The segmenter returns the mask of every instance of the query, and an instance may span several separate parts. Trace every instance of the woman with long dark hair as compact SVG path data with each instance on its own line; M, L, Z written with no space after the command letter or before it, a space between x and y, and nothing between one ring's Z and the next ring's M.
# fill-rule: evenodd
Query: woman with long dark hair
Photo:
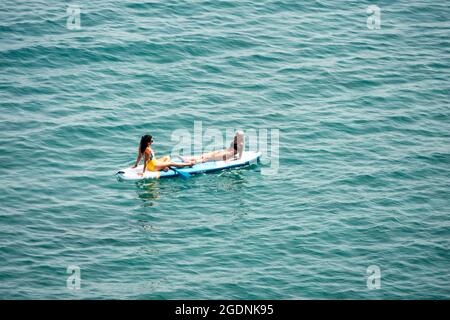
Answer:
M145 135L141 137L138 151L138 155L135 163L132 168L136 168L139 164L143 157L144 161L143 171L140 175L144 174L146 170L151 171L155 171L168 170L169 167L175 167L180 168L188 166L192 166L195 162L193 161L189 161L184 163L180 163L172 162L169 156L164 157L156 160L155 154L151 147L154 138L150 135Z

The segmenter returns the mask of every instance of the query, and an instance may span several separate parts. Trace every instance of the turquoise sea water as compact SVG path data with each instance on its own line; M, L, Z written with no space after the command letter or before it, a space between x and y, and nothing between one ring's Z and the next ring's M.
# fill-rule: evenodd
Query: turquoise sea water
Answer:
M9 299L231 299L372 299L449 298L450 294L450 138L449 104L450 80L450 10L447 1L246 1L38 1L0 1L0 161L0 298ZM175 147L170 135L179 128L193 132L194 121L202 121L203 128L280 129L279 175L261 175L261 166L192 178L130 183L117 182L114 171L132 163L141 134L154 134L156 151L163 156ZM81 5L81 30L68 30L66 9L69 4ZM81 270L81 290L66 289L67 266L76 264ZM381 30L368 30L366 7L373 4L381 8ZM381 270L381 289L368 290L366 268L376 264Z

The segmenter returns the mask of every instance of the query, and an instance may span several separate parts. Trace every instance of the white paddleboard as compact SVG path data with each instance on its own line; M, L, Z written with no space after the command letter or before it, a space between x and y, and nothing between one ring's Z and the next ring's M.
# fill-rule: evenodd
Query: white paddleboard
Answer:
M243 152L241 159L225 161L212 161L196 164L191 167L180 168L176 171L186 172L192 175L197 174L218 171L233 168L245 166L257 163L261 156L261 152L246 151L248 152ZM120 180L136 180L153 179L175 177L179 175L178 173L171 169L167 171L152 172L147 170L143 176L139 175L143 170L143 165L140 165L135 168L130 167L120 170L116 174ZM172 161L178 161L177 159Z

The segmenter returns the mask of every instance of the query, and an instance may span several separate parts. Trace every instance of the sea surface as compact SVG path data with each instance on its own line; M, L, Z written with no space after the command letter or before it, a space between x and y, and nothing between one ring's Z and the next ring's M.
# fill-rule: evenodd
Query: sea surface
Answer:
M0 299L448 299L450 295L450 6L448 1L243 1L137 1L45 1L1 0L0 13ZM272 132L279 129L279 168L275 175L262 174L273 164L270 152L264 153L261 165L183 179L152 180L138 183L118 181L114 172L133 163L140 137L146 133L154 135L154 148L159 156L171 153L176 143L171 137L177 129L193 133L196 120L206 129L217 129L225 135L226 128ZM375 4L380 7L380 29L368 28L367 6ZM80 6L79 21L75 9L67 11L70 4ZM79 270L80 289L75 291L77 273L70 270Z

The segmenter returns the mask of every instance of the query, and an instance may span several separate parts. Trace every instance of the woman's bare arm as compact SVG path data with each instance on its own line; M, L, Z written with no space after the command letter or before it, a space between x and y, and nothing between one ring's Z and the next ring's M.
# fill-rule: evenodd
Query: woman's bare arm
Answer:
M146 170L147 164L149 160L149 152L147 152L148 148L145 152L144 157L144 162L143 171L142 173L144 174Z
M142 158L142 155L139 149L138 150L138 155L135 163L133 167L131 168L136 168L140 162Z

